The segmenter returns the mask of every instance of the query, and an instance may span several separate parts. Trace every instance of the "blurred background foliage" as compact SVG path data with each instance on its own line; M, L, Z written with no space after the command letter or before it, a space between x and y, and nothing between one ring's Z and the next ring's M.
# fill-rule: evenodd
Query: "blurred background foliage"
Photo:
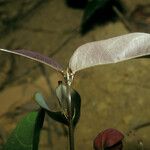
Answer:
M40 52L56 59L65 66L67 66L68 61L74 50L79 46L88 42L109 38L131 32L150 32L150 0L64 0L60 1L56 0L0 0L0 47L8 49L27 49ZM149 59L143 59L139 60L134 60L113 65L104 66L88 69L78 74L73 87L80 93L82 102L81 111L81 118L76 130L76 149L84 149L91 150L93 140L98 133L105 128L114 127L126 133L131 129L136 127L141 126L136 132L135 136L133 135L126 139L125 144L125 149L136 149L138 139L142 139L145 150L149 150L149 139L150 131L149 126L150 114L149 107L150 103L149 101L150 97L149 92L150 86L148 82L150 80L149 71ZM28 112L37 107L32 98L34 93L40 90L47 97L49 106L54 110L58 110L58 103L53 91L55 90L57 83L61 78L57 73L50 69L21 57L0 53L0 117L0 141L1 147L6 140L9 134L16 125L17 121ZM62 146L66 150L67 148L66 128L47 118L43 129L41 138L40 149L47 150L49 146L52 149L62 150Z

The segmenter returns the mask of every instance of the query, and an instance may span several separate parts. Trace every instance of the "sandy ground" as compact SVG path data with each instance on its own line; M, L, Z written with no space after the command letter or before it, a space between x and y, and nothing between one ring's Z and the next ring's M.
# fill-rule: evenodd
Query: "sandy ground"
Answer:
M102 130L110 127L118 129L125 133L133 127L149 121L150 119L150 112L149 108L150 104L150 93L149 95L150 86L149 82L150 78L149 74L150 70L149 66L150 64L149 59L137 59L121 63L91 68L78 73L74 82L73 86L80 94L82 99L81 114L80 122L77 126L75 136L76 149L81 150L91 150L94 137ZM83 36L79 34L72 36L72 31L76 29L80 24L83 13L83 10L69 8L65 5L64 1L52 0L42 4L30 15L24 19L22 21L17 29L0 38L0 48L21 49L25 49L34 50L48 55L52 54L55 50L60 49L53 57L66 67L72 54L77 47L83 44L91 41L100 40L128 33L127 29L124 26L119 20L113 23L109 22L104 26L97 26L93 29ZM57 102L55 96L51 93L45 80L39 68L33 69L31 68L38 64L21 57L16 56L12 58L12 56L0 52L0 59L3 63L0 71L1 85L9 78L9 71L13 66L13 69L11 73L13 82L10 84L6 84L5 88L0 91L0 113L1 117L0 122L4 135L7 137L9 132L14 128L17 121L26 113L36 106L33 100L33 94L37 91L41 91L46 97L51 108L55 109ZM65 150L68 148L67 143L67 138L64 132L65 128L51 120L50 119L51 141L51 148L48 148L47 143L47 134L45 130L43 130L41 139L40 150L46 150L50 149L59 150ZM148 150L150 146L149 142L150 128L146 127L138 131L136 137L131 136L125 140L125 149L132 149L136 150L137 140L139 136L143 141L145 150ZM52 88L55 89L57 85L57 81L63 79L60 75L54 71L46 67L51 83ZM148 3L148 0L142 1L143 0L126 1L124 0L126 6L130 11L138 4ZM66 44L62 46L62 44L70 35L71 37ZM21 76L25 71L29 71L26 76ZM11 60L14 59L14 64L12 65Z

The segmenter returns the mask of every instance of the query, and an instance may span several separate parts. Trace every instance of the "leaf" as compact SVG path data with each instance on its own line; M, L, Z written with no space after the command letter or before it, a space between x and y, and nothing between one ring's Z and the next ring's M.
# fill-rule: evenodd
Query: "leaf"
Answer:
M43 126L45 114L45 112L42 108L38 113L38 115L36 121L35 127L34 130L33 145L33 150L38 150L38 146L40 137L40 132Z
M69 65L69 66L73 73L86 68L98 65L114 63L120 62L126 60L143 56L150 55L150 34L142 33L130 33L132 34L128 34L120 36L105 40L88 43L79 47L74 53L70 60Z
M67 88L64 84L60 83L58 87L56 89L56 95L59 101L59 103L61 107L64 114L65 115L67 116L68 110L67 112L68 106L68 99L67 92Z
M80 95L75 90L71 88L71 107L73 115L71 118L72 118L73 123L74 127L75 127L80 117L80 113L81 101ZM60 104L61 108L62 106L63 112L64 114L65 112L65 116L68 116L68 110L67 112L68 106L67 107L68 103L67 105L68 102L67 89L66 85L65 85L61 83L61 85L60 83L56 90L56 94L59 100Z
M31 59L47 65L60 72L64 71L63 70L63 69L60 64L59 64L54 60L53 59L41 54L40 53L27 50L16 50L12 51L4 49L0 49L2 51L15 54L18 55L28 58L29 58Z
M35 95L35 100L41 108L45 109L45 110L50 117L56 121L57 121L66 125L68 125L68 122L63 113L59 112L55 112L50 110L50 109L46 103L44 98L42 94L40 92L36 92Z
M8 139L4 147L4 150L38 150L38 146L40 133L41 127L42 129L45 113L43 109L42 109L39 111L31 112L27 115L18 123L16 127L11 134Z
M88 1L89 0L66 0L67 5L73 8L84 8L86 5Z
M47 113L49 116L50 117L54 120L58 122L62 123L68 126L69 124L68 120L67 119L62 112L57 112L47 111Z
M104 8L108 3L109 2L113 0L90 0L88 3L84 13L83 18L82 24L85 24L91 17L95 12L96 11L99 9L104 9Z
M36 92L34 96L35 98L35 100L40 107L48 111L50 111L50 109L45 101L44 97L43 96L40 92Z
M78 92L74 90L72 90L71 95L73 101L74 109L73 123L74 127L75 127L79 120L80 116L81 101L81 100L80 96Z

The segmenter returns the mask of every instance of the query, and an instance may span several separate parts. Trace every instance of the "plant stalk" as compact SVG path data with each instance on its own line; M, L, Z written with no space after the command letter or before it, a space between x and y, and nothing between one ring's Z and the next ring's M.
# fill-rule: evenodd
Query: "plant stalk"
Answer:
M69 85L67 85L68 100L68 114L69 128L68 126L69 130L69 148L70 150L74 150L74 129L72 119L73 114L72 109L71 94L71 90Z
M74 129L72 119L73 114L71 113L73 113L72 110L71 96L71 92L69 84L67 87L68 95L68 114L69 128L68 126L69 130L69 145L70 149L69 147L70 150L74 150Z
M75 149L74 146L74 133L73 118L72 120L74 113L74 111L72 103L71 90L71 85L73 78L72 74L71 74L69 69L67 67L66 78L65 78L67 89L67 117L69 124L68 129L69 135L68 133L69 139L69 148L70 150L74 150Z
M69 148L70 150L74 150L74 130L72 120L70 118L69 127Z

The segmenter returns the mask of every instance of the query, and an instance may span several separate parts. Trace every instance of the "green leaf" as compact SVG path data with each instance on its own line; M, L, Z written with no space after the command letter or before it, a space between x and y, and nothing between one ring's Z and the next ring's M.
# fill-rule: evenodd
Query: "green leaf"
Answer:
M66 118L62 112L57 112L51 111L46 102L43 96L40 92L36 92L35 95L35 100L38 104L38 105L44 109L45 109L45 110L50 117L56 121L57 121L66 125L68 125L68 122Z
M8 139L4 147L4 150L38 150L38 146L40 133L41 127L42 129L45 113L46 112L42 109L39 111L37 111L31 112L27 115L18 123L16 127L11 134Z

